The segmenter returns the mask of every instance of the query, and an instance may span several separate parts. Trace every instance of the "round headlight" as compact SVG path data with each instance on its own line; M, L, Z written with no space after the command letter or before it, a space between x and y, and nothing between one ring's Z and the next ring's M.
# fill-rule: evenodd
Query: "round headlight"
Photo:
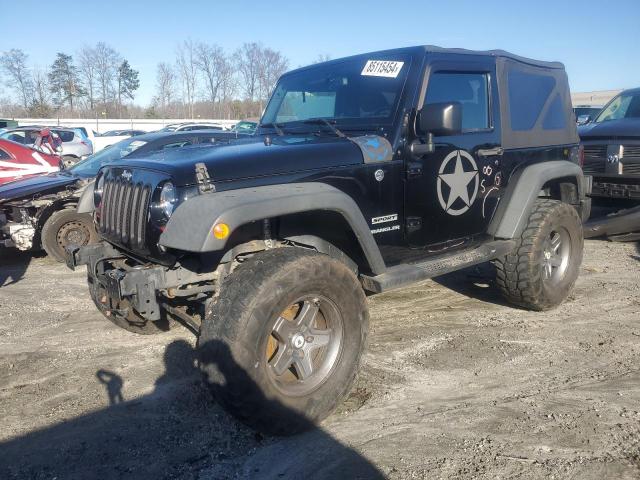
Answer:
M94 186L94 205L96 208L100 204L102 197L104 185L104 175L101 175L96 182Z
M176 190L174 186L171 182L168 182L163 185L160 195L159 206L166 217L169 218L173 212L174 207L177 201L177 194Z

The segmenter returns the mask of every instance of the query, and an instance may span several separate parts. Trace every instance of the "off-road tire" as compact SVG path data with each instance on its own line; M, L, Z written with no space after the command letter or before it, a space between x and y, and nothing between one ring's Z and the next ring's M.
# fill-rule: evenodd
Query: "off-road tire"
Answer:
M98 285L94 278L89 275L87 279L91 298L98 309L103 315L107 319L117 326L130 332L143 335L149 335L163 333L169 331L175 323L172 319L168 318L164 312L162 319L157 321L150 321L139 315L129 303L127 300L118 301L109 296L104 288ZM127 311L127 315L120 315L116 310Z
M79 214L73 209L66 208L55 212L45 221L41 231L41 244L43 248L49 256L59 262L65 262L65 246L73 244L79 247L98 242L98 235L92 221L91 215L85 214Z
M299 248L287 247L259 253L243 263L224 280L218 299L208 307L198 342L199 364L215 397L224 408L244 423L265 434L288 435L312 428L331 413L347 395L356 377L368 330L368 311L363 290L353 272L340 262L328 256ZM342 317L341 349L322 383L306 394L286 395L276 385L265 353L274 324L289 305L305 295L317 295L330 300Z
M495 261L496 271L496 283L508 301L528 309L539 311L551 309L562 303L569 295L578 276L583 254L583 235L581 219L573 206L556 200L540 199L535 203L525 228L521 235L513 252ZM544 278L545 242L556 230L568 233L568 244L570 248L564 274L551 285Z

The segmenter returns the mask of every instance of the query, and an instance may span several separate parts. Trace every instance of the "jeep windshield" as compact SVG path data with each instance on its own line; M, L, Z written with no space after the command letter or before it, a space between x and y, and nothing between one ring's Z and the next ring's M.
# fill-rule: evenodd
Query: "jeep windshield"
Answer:
M307 130L313 125L321 124L308 121L323 118L342 128L367 129L391 124L397 109L410 65L410 57L406 55L394 55L381 58L358 57L341 61L324 63L285 75L280 79L270 100L261 121L262 128L273 128Z

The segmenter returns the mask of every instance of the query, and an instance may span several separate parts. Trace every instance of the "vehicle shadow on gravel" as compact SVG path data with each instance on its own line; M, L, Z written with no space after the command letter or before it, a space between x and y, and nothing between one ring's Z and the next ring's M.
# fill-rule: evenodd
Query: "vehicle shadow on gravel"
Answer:
M438 277L431 279L435 282L453 291L471 298L485 302L512 308L520 308L509 303L505 300L498 288L495 281L495 267L490 263L484 263Z
M133 478L140 479L181 478L220 479L227 478L311 478L315 479L346 478L376 479L384 477L380 471L354 450L340 443L325 432L309 423L310 432L285 438L263 436L242 425L223 411L213 400L198 368L193 348L185 340L176 340L167 346L164 355L166 371L157 379L153 393L131 400L121 402L123 379L112 371L100 370L95 374L105 386L112 404L108 407L5 442L0 444L0 479L56 478L87 479ZM226 358L203 358L199 360L217 365L226 382L241 382L247 389L247 395L263 395L245 372L232 360L228 349L222 345L211 345ZM299 414L290 410L285 413L300 422Z
M24 252L12 249L10 250L3 249L0 252L0 287L10 285L19 282L23 277L34 256L34 252Z

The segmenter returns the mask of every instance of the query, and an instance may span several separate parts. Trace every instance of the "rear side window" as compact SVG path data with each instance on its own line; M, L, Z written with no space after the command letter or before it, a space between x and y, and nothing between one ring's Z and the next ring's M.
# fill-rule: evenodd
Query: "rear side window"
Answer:
M0 160L4 160L11 159L11 157L5 150L1 149L0 150Z
M488 77L486 73L435 72L429 80L425 103L458 102L462 104L462 126L464 131L471 131L484 130L490 128L489 100Z
M541 116L545 105L549 105L542 121L542 130L554 130L566 128L566 117L562 99L556 88L556 79L549 75L542 75L524 71L512 70L508 77L509 101L511 120L511 131L525 131L533 129Z
M188 139L190 140L185 140L171 143L167 144L162 147L162 149L166 149L179 148L184 146L191 145L193 144L192 140Z
M64 142L69 142L73 141L75 135L73 131L59 130L54 130L55 133L59 136L63 143Z

